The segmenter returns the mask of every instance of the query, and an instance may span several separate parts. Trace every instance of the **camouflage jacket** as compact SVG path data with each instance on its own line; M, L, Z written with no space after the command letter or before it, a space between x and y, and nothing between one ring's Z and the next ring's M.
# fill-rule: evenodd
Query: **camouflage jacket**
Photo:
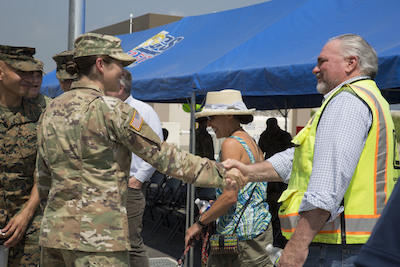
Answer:
M29 198L34 182L33 176L37 150L37 139L36 130L38 119L43 110L30 99L23 99L22 106L17 108L9 108L0 106L0 201L0 228L3 228L14 215L20 211L24 204Z
M41 246L63 249L86 251L122 251L130 249L128 238L128 228L125 204L131 157L132 152L148 162L161 172L197 185L221 187L225 185L225 170L221 165L180 150L161 141L135 110L127 104L113 97L108 97L97 87L79 82L74 82L71 90L54 99L46 109L41 118L38 134L39 149L36 169L39 193L44 211L40 241Z
M32 99L33 101L39 105L42 109L46 108L46 106L48 106L52 99L53 98L47 97L49 96L44 95L41 93L39 93L38 97L34 99Z

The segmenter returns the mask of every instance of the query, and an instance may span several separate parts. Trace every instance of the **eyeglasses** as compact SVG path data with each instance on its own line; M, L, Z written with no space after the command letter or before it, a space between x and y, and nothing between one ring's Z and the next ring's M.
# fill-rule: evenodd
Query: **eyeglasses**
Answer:
M59 81L62 82L73 82L79 80L75 78L73 79L61 79L60 77Z
M208 116L206 117L208 121L212 121L213 120L215 116Z

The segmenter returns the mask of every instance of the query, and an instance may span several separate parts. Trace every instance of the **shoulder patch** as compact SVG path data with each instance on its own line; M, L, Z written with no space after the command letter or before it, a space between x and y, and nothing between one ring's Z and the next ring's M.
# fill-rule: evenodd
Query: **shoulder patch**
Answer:
M140 131L141 128L143 124L143 117L135 110L132 118L130 124L130 126L136 130L136 131Z

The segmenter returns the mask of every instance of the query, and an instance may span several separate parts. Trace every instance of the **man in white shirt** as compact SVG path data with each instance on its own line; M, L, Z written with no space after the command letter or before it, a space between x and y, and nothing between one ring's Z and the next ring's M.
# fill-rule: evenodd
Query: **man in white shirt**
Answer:
M145 190L143 184L151 178L155 170L152 166L134 154L132 154L132 158L130 170L130 175L126 206L129 226L129 237L131 245L130 256L130 267L149 267L149 258L144 246L143 240L141 236L142 227L142 219L146 203L144 194ZM160 120L153 108L149 105L132 97L131 92L132 77L130 72L124 68L123 75L120 81L120 90L117 92L109 92L108 95L116 97L120 99L134 108L138 111L145 121L159 137L163 141L163 134Z

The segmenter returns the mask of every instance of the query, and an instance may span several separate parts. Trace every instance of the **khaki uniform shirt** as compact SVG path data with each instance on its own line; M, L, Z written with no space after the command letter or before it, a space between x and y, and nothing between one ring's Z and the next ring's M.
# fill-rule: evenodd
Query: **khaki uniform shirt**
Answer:
M37 164L37 173L39 192L42 206L45 206L41 230L40 245L47 247L72 250L89 251L122 251L130 249L128 238L128 227L125 204L127 185L132 152L151 164L161 172L198 186L221 187L225 186L225 170L220 164L193 155L162 142L134 109L116 98L105 96L101 90L93 85L76 82L72 86L72 90L61 95L53 100L42 115L38 133L39 150Z

